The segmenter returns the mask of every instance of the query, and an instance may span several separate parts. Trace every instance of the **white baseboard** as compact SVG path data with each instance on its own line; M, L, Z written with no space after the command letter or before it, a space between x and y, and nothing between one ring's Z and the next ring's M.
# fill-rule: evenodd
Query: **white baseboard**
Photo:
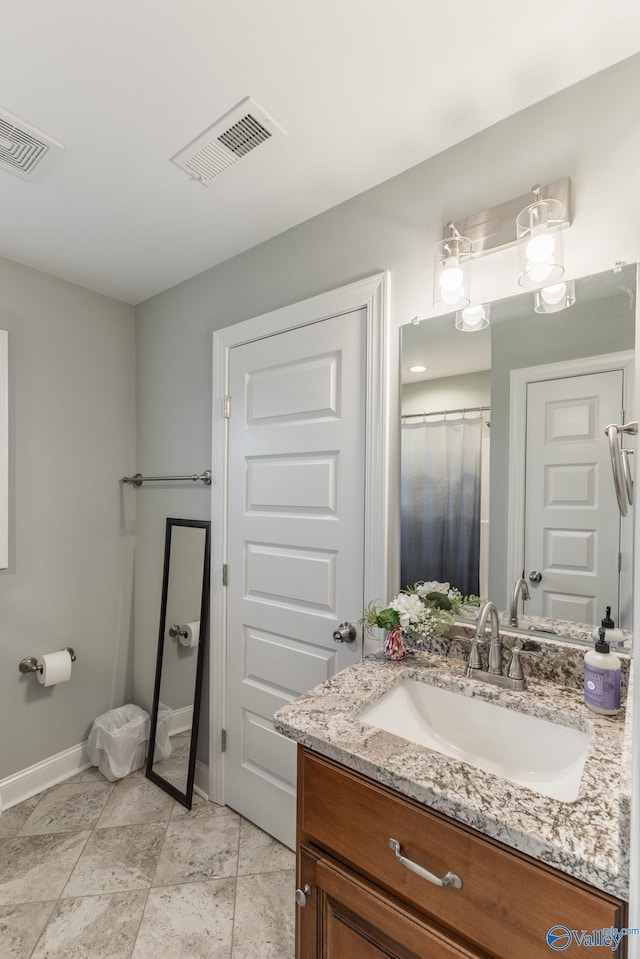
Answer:
M85 741L14 774L0 781L0 811L8 809L92 766L87 753Z
M92 766L87 753L87 741L59 753L0 781L0 813L62 782ZM195 769L194 790L203 798L208 800L209 778L209 767L197 759ZM191 727L192 706L180 710L176 710L172 719L171 734L179 733ZM177 726L174 730L174 720Z
M204 764L200 760L196 760L194 780L194 791L205 800L209 801L209 769L208 765Z
M169 735L172 736L191 729L193 722L193 705L189 705L181 708L172 710Z

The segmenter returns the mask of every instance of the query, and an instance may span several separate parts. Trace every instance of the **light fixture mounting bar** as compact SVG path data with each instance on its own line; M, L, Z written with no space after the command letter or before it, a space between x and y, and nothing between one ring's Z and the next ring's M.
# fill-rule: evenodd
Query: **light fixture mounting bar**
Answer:
M483 211L468 216L453 223L453 229L471 241L473 257L516 245L516 218L523 209L535 202L537 198L532 191ZM557 199L563 204L563 227L571 226L572 219L571 190L571 180L569 176L540 187L539 199ZM451 238L452 229L451 220L443 228L443 239Z

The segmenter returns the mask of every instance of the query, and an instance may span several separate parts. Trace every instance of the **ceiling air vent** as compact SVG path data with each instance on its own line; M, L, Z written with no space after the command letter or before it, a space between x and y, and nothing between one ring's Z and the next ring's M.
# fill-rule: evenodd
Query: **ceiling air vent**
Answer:
M171 158L171 161L193 178L206 185L215 177L244 156L274 136L285 136L284 130L251 98L247 97L181 151Z
M51 148L64 149L63 144L38 130L19 118L8 112L0 109L0 168L16 174L25 178L31 177L35 169L47 155Z

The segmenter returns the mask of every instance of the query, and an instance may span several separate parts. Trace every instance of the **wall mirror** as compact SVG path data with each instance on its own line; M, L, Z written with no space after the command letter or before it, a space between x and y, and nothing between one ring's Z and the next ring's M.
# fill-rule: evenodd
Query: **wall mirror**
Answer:
M585 625L571 632L584 641L610 605L617 626L632 629L633 506L627 517L621 517L616 498L605 426L638 418L634 395L636 328L636 264L575 280L575 302L570 307L547 313L535 313L533 293L525 293L490 304L490 324L471 333L455 329L456 314L440 316L401 328L402 399L401 456L401 586L420 580L448 581L463 592L492 599L501 610L509 610L514 584L524 570L531 598L523 606L526 615ZM624 444L633 449L637 437L630 437ZM409 372L422 365L427 371Z
M190 809L192 802L205 649L208 634L210 525L208 521L167 518L166 526L163 580L156 673L149 743L155 743L155 748L147 756L146 776Z

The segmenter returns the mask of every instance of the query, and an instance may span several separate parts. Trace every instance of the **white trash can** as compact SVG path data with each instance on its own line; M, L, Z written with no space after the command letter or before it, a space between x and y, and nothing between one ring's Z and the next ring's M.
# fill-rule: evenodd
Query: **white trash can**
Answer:
M170 733L173 710L159 702L156 730L156 740L154 756L154 761L160 761L169 758L172 752L172 746L170 740Z
M126 705L109 710L95 719L88 738L87 751L90 759L106 779L113 782L126 776L143 766L145 761L150 728L150 716L144 709L133 704Z

